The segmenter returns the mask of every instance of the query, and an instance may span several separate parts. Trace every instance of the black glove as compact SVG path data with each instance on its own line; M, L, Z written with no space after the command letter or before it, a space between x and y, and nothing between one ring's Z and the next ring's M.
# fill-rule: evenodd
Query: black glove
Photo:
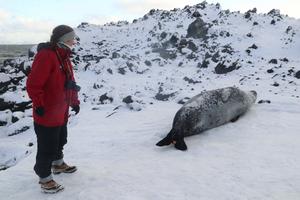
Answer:
M38 107L35 109L35 113L40 116L43 116L45 112L43 107Z
M75 112L75 116L76 115L78 114L80 110L80 106L78 105L74 105L76 106L72 106L72 110L70 110Z

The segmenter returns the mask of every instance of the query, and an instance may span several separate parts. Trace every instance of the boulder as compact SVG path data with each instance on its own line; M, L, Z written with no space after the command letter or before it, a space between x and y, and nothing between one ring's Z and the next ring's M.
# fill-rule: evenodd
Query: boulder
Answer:
M300 79L300 71L299 71L295 73L295 77L298 79Z
M188 26L187 35L186 37L191 37L196 39L203 38L207 35L208 31L208 25L200 18L198 18Z
M224 64L225 62L224 60L222 63L218 63L218 64L215 68L215 73L218 74L225 74L230 72L236 69L237 69L237 62L233 63L229 66L227 66Z
M133 103L135 101L132 100L132 96L130 95L128 96L124 98L123 98L122 102L126 103L127 104Z
M109 103L113 102L113 98L112 97L108 97L106 92L105 94L101 95L99 99L100 103L103 104Z

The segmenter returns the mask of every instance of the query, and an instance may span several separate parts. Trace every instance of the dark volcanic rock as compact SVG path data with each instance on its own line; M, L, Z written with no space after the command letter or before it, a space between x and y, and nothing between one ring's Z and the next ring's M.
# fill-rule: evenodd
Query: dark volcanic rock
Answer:
M274 17L276 16L277 17L282 18L280 12L280 10L276 9L271 9L273 10L269 11L267 15Z
M256 49L259 48L254 44L253 45L248 48Z
M177 57L176 52L170 51L172 50L167 50L163 48L156 48L158 49L153 49L152 52L158 53L161 55L159 56L165 59L175 59Z
M197 18L195 21L190 24L187 31L187 36L185 37L192 37L196 39L201 38L205 38L205 37L207 34L208 30L208 26L201 18Z
M29 126L26 126L22 127L23 128L17 130L7 136L12 136L17 135L23 132L24 132L30 128Z
M197 11L196 11L191 15L194 17L201 17L201 14Z
M107 69L107 71L108 73L113 74L113 72L111 68Z
M124 98L123 98L122 102L126 103L127 104L133 103L135 101L132 100L132 96L130 95L128 96Z
M203 9L201 10L205 9L208 3L205 1L203 1L203 2L196 5L196 8Z
M252 38L253 37L252 33L249 33L245 36Z
M220 60L220 56L219 52L216 52L212 57L212 59L211 60L216 63L218 63Z
M247 20L248 19L251 17L251 13L247 12L246 12L244 16Z
M237 62L233 63L228 67L224 64L226 62L221 62L223 63L219 63L215 68L216 75L217 74L225 74L230 72L236 69L237 69Z
M89 55L85 55L82 57L83 61L88 62L88 61L92 61L94 58L94 56L90 54Z
M194 52L198 50L198 47L195 45L196 44L191 41L188 41L188 49L192 50Z
M8 66L15 67L16 65L17 64L15 59L5 59L3 62L3 66Z
M19 67L22 72L27 76L28 76L31 70L31 66L29 65L25 65L25 61L23 61L20 65Z
M13 103L11 102L5 102L4 99L0 98L0 111L1 111L12 108L13 107Z
M300 71L299 71L295 73L295 77L298 79L300 79Z
M161 85L159 88L159 92L155 95L155 99L159 100L160 101L168 101L169 99L170 98L174 96L175 96L176 92L168 94L164 94L163 91L163 89Z
M184 80L187 81L187 82L192 84L201 83L201 81L196 81L190 78L186 77L184 77Z
M184 38L180 40L179 44L179 48L183 48L187 46L188 45L188 41Z
M28 58L33 58L35 56L35 52L31 50L33 49L29 48L28 51Z
M269 100L260 100L259 99L258 104L266 103L270 104L272 102Z
M31 101L18 103L12 102L5 102L4 99L0 98L0 111L6 110L8 109L12 111L13 112L20 111L24 112L27 109L31 108L32 105L31 104L32 102Z
M197 67L200 68L208 68L209 61L207 60L203 60L203 62L202 63L198 63Z
M119 53L115 52L114 53L113 51L112 56L113 59L121 57Z
M277 64L277 62L278 64L277 59L272 59L268 62L272 64Z
M223 53L227 53L231 55L234 53L234 49L229 45L226 45L222 47L224 48L220 51Z
M166 32L162 32L160 35L160 36L161 39L165 39L167 37L167 33Z
M15 103L13 108L12 109L11 108L12 112L21 111L23 112L28 109L32 108L32 101L27 101L25 102Z
M111 102L109 103L113 102L113 98L112 97L108 97L106 92L105 94L101 95L99 99L99 100L101 104L105 104L107 102Z
M127 74L126 73L126 71L124 67L123 68L119 67L121 68L118 68L118 73L122 74L123 75Z
M11 83L11 81L8 81L4 82L0 82L0 94L4 94L9 88L9 86ZM0 102L1 104L1 99Z
M169 40L169 41L174 47L176 45L179 39L177 36L174 35L173 34Z
M282 58L284 59L280 59L280 61L286 62L286 63L290 61L286 58Z
M6 121L1 121L0 119L0 126L4 126L8 124L7 123Z
M276 23L277 22L273 19L270 24L275 25Z
M152 66L152 63L150 61L146 60L144 63L148 66Z
M170 98L174 96L175 94L176 93L167 94L163 94L159 93L155 95L155 99L156 99L160 101L168 101L169 99Z

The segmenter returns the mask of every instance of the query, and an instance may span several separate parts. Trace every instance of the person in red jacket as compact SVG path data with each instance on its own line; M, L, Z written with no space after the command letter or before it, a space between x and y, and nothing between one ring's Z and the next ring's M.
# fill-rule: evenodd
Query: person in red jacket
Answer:
M41 189L47 193L53 193L62 190L63 186L57 183L53 179L52 174L67 173L72 173L77 170L76 166L70 166L65 163L63 159L63 148L67 141L67 125L70 106L76 115L80 111L78 96L78 92L80 88L75 81L72 66L70 59L71 49L75 42L75 32L71 27L64 25L59 25L53 29L50 42L38 44L38 51L33 62L31 71L29 74L26 85L27 92L33 103L33 110L34 128L37 138L37 150L36 161L34 169L40 179Z

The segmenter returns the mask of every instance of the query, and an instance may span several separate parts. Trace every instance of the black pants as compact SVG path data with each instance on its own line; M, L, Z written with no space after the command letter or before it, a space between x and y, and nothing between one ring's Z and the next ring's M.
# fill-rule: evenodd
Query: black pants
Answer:
M67 142L67 127L66 125L55 127L47 127L34 123L34 129L37 136L37 148L36 163L34 167L34 170L39 177L42 178L48 177L51 173L51 166L53 161L58 160L63 158L63 147Z

